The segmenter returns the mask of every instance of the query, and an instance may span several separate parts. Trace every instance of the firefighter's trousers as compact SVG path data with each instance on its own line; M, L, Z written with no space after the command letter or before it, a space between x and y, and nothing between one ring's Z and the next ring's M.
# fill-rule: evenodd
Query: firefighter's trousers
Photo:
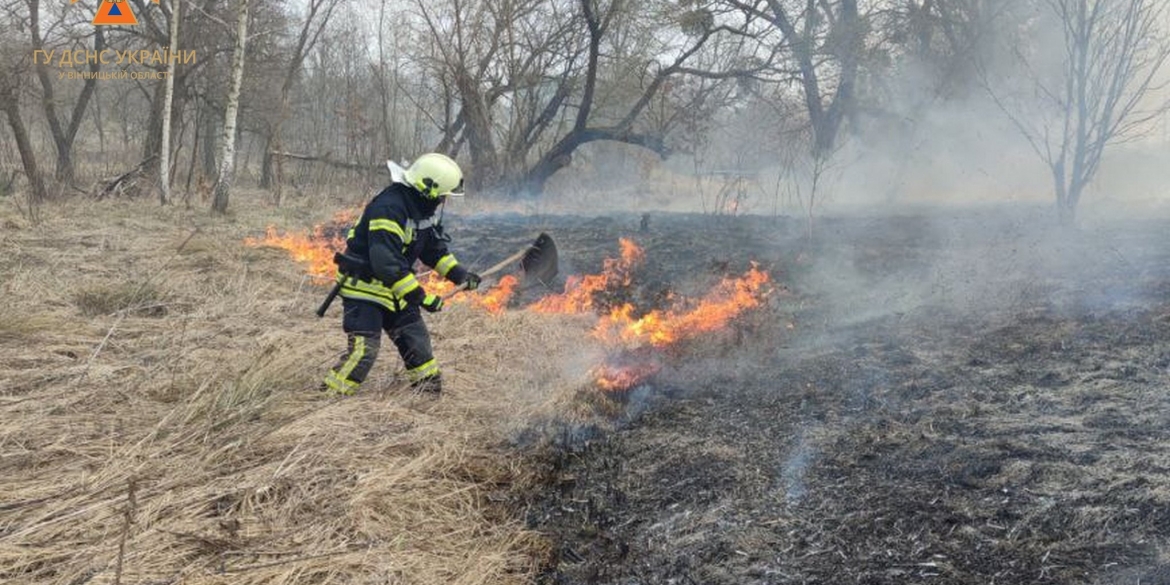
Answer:
M415 386L433 382L436 387L439 380L439 369L433 354L430 337L418 307L414 306L398 311L392 311L373 303L355 299L343 298L343 331L347 334L348 342L347 349L326 376L324 385L331 391L343 394L353 394L367 377L379 353L382 331L385 331L396 347L405 365L407 377Z

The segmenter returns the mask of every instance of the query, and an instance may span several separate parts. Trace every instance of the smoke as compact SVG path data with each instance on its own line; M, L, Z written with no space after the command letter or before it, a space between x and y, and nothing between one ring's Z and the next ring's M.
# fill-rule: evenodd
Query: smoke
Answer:
M1009 318L1020 313L1040 310L1069 313L1123 310L1150 299L1137 265L1166 245L1129 235L1125 227L1134 222L1104 224L1098 229L1074 231L1058 225L1048 205L1014 205L950 213L916 214L869 220L824 220L819 237L825 240L811 264L798 278L801 292L816 300L816 324L824 331L884 319L904 319L930 310L955 317Z
M785 500L789 505L799 504L807 494L807 487L805 481L806 472L817 456L817 449L809 438L809 435L814 434L812 428L804 428L798 434L795 445L781 464L779 472L781 484L784 490Z
M852 142L838 152L830 173L835 170L837 180L828 185L824 213L868 213L885 214L926 207L975 207L1008 202L1035 203L1048 201L1052 189L1047 170L1019 134L986 101L972 100L925 114L891 143L882 141Z
M1120 145L1106 152L1097 178L1089 188L1079 210L1080 224L1086 226L1113 223L1141 218L1170 217L1170 182L1167 178L1166 169L1170 169L1170 131L1163 134L1153 134L1143 143Z

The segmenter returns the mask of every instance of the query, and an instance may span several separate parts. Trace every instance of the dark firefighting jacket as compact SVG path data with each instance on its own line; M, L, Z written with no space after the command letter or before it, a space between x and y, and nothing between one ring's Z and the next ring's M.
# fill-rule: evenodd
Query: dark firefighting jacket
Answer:
M392 311L401 310L421 303L426 294L414 273L415 262L420 260L440 275L457 284L462 284L468 273L448 250L441 226L434 222L433 216L440 202L424 199L414 188L395 182L383 190L367 205L361 216L348 232L346 255L366 261L368 266L358 269L340 266L338 277L341 283L339 294L344 298L374 302Z

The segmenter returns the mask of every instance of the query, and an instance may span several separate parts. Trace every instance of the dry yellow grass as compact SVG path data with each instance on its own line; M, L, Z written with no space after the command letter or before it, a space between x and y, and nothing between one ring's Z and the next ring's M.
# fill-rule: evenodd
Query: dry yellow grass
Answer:
M578 400L592 362L580 349L588 322L514 311L497 318L462 304L429 319L449 390L439 403L427 404L409 394L394 375L399 360L389 349L359 397L325 398L313 390L343 344L334 307L324 321L311 314L323 295L281 251L245 247L242 240L272 222L283 228L306 227L331 215L330 206L273 209L238 195L230 218L143 202L70 202L45 209L46 223L34 226L6 207L0 207L0 550L0 581L15 583L530 583L549 544L523 525L519 507L540 477L530 455L508 445L512 436L550 421L589 412Z

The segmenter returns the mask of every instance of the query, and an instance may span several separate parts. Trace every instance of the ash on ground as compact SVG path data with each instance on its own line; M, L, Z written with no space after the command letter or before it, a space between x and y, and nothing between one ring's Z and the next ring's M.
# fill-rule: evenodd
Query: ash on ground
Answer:
M635 218L541 218L538 223L557 237L562 256L579 267L596 268L619 236L632 236L646 249L645 295L755 260L766 264L792 295L763 309L733 334L687 344L688 354L656 377L656 384L683 389L618 430L590 438L586 447L564 452L550 473L547 491L530 505L529 525L555 541L557 554L545 576L545 583L655 583L1076 584L1170 583L1162 554L1170 532L1170 440L1170 222L1150 220L1068 231L1018 215L970 214L946 218L823 219L813 245L804 241L802 221L783 218L716 218L659 214L645 230ZM530 219L470 221L465 229L489 240L509 230L535 227Z

